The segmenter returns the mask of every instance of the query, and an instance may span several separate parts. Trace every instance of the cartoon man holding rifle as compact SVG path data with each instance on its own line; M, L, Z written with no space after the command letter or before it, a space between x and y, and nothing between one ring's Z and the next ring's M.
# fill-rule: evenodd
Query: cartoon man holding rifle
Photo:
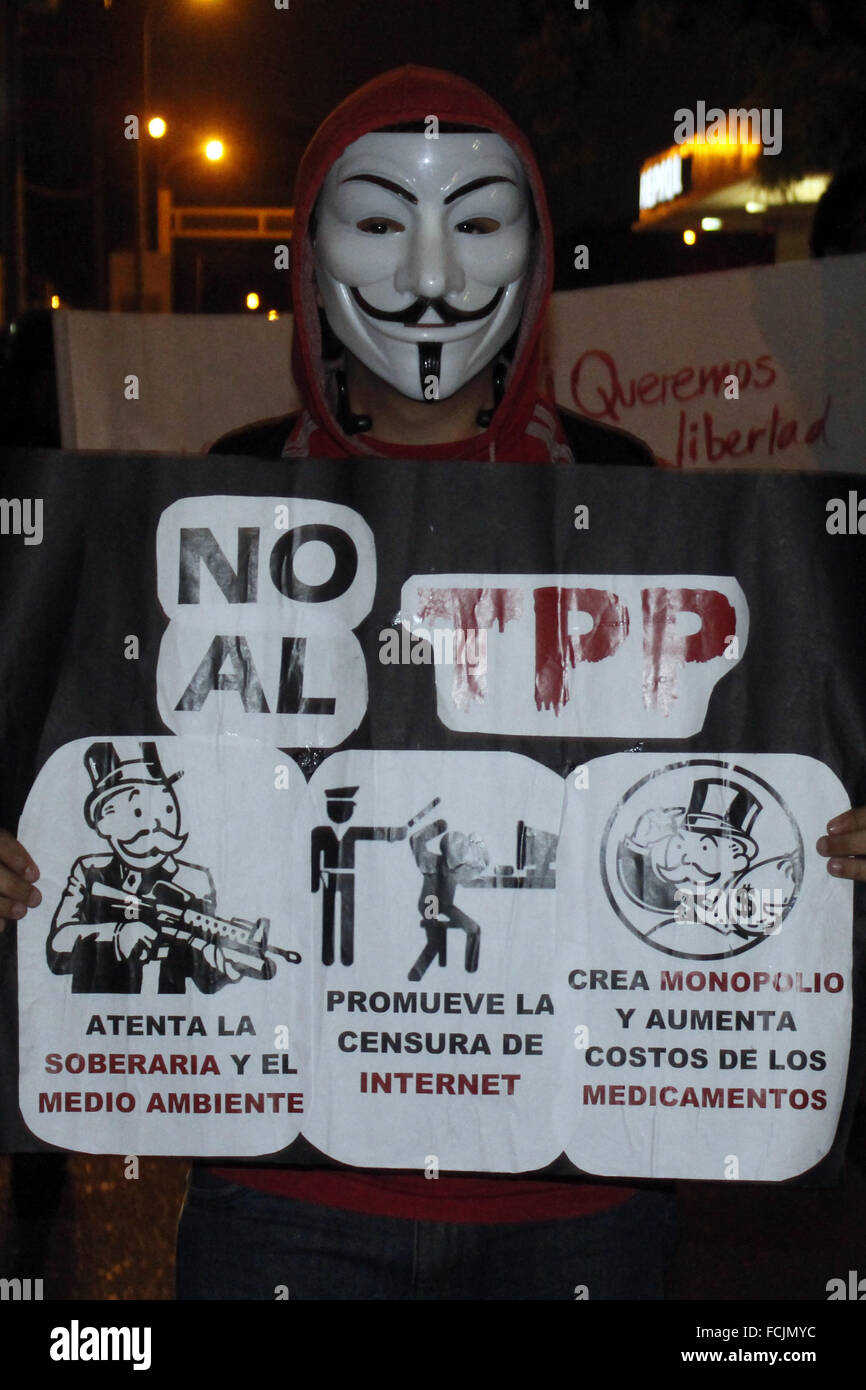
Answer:
M267 923L260 923L250 967L229 942L237 939L243 948L256 933L253 924L223 923L214 918L217 894L209 870L177 858L188 837L180 832L180 810L173 786L183 772L165 775L154 743L141 743L139 759L122 761L112 743L98 742L88 748L84 761L93 786L84 805L85 820L108 844L111 852L80 857L73 864L64 893L55 913L47 944L47 961L54 974L72 974L72 993L140 993L146 964L159 962L158 993L184 994L188 978L204 993L212 993L250 973L269 979L275 970L265 956Z

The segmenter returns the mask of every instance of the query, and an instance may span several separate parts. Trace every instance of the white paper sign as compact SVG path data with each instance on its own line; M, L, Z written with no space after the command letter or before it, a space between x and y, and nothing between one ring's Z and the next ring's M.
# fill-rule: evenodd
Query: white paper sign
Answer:
M812 847L846 797L840 783L824 765L796 755L675 756L625 753L591 761L579 786L570 784L559 851L557 930L561 984L557 1008L570 1007L574 1033L571 1051L560 1058L557 1112L569 1132L565 1148L575 1164L595 1174L699 1178L784 1179L808 1170L827 1152L836 1129L846 1078L851 1012L851 883L830 878Z
M866 349L866 256L854 255L575 291L554 295L545 331L545 386L558 403L592 419L629 430L647 442L660 460L681 469L719 468L864 470L866 463L866 400L862 388L862 363Z
M310 1103L309 992L309 901L291 888L307 861L305 782L296 765L268 746L235 739L164 738L157 740L81 740L65 745L45 764L28 798L19 833L40 857L42 905L31 911L19 939L21 1109L29 1129L46 1141L87 1152L256 1154L284 1146L300 1133Z
M396 659L415 662L424 658L422 636L431 644L426 656L435 669L438 716L446 726L464 733L490 732L549 737L686 737L702 728L713 687L739 662L748 641L748 605L739 583L727 575L559 575L517 575L438 574L411 577L402 588L401 616L406 638ZM449 635L453 651L436 660L441 634Z

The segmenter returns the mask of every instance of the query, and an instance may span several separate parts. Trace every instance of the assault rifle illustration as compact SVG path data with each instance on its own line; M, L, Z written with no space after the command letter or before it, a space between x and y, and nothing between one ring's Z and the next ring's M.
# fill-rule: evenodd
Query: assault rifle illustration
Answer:
M219 945L227 959L241 974L267 980L275 974L276 966L271 956L279 956L293 964L301 963L300 953L268 945L269 918L259 918L255 923L236 918L225 919L202 912L200 900L178 886L161 880L154 884L148 896L143 898L100 884L93 884L91 894L115 904L132 920L138 920L157 929L162 937L190 943Z

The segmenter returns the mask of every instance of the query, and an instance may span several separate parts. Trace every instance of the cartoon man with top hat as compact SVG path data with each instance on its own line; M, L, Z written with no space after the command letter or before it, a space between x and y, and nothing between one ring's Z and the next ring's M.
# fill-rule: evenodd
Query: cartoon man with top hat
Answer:
M616 858L620 883L634 903L666 915L643 934L656 945L685 946L692 951L725 949L719 935L732 936L731 949L742 945L744 938L759 936L778 926L781 915L794 896L799 880L797 852L787 853L757 862L760 851L755 835L755 823L763 808L760 800L751 790L736 781L713 776L695 779L688 806L653 809L640 815L632 833L621 841ZM762 887L756 896L752 881Z
M335 922L336 894L340 894L340 960L343 965L351 965L354 959L354 904L355 848L357 842L381 840L392 842L404 839L408 832L407 827L385 827L351 826L339 837L333 827L349 821L355 811L357 786L326 789L326 809L332 825L315 826L311 836L311 891L315 893L322 889L322 963L332 966L335 955Z
M154 960L159 961L159 994L184 994L188 978L204 993L212 993L240 976L217 943L206 941L173 940L161 945L157 928L142 921L135 901L147 900L156 883L171 884L196 903L198 910L212 915L217 907L215 889L209 870L177 858L188 837L180 833L180 808L173 788L183 771L165 775L154 743L140 743L140 758L122 760L113 744L101 741L88 747L84 759L92 786L84 807L85 820L109 846L111 852L84 856L74 862L47 941L47 961L54 974L71 974L73 993L140 993L145 965ZM100 886L112 891L115 898L98 893ZM125 906L117 901L117 894L129 895Z

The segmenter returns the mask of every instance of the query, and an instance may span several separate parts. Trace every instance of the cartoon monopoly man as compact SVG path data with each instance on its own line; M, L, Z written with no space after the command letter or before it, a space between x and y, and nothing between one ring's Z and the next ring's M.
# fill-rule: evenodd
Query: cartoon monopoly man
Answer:
M123 761L112 743L100 742L90 745L83 758L92 784L83 809L86 822L108 844L110 852L79 857L73 864L63 896L55 912L47 944L47 961L54 974L71 974L73 993L140 993L146 964L159 962L158 993L184 994L188 978L207 994L240 977L218 943L205 937L166 938L148 908L155 902L154 890L172 893L204 914L215 912L215 889L209 870L177 858L188 837L180 833L180 810L173 785L183 773L164 774L155 743L140 743L140 758Z
M795 849L759 861L760 849L757 825L763 804L749 788L723 777L701 777L694 781L688 806L659 808L645 811L618 847L617 864L620 881L632 902L663 916L641 933L654 944L702 955L733 950L778 928L782 914L796 895L801 870L800 857Z

